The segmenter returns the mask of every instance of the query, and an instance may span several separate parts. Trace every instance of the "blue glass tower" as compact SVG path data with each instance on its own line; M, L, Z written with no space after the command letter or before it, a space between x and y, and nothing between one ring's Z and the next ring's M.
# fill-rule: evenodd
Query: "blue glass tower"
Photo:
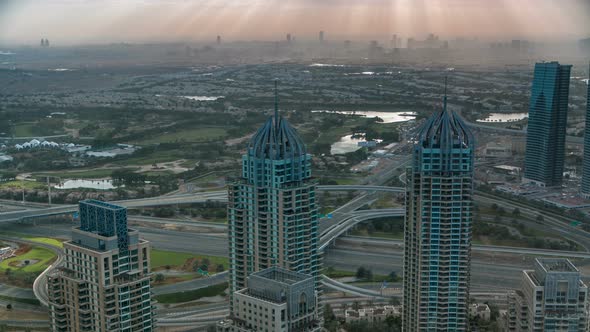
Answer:
M93 233L105 237L110 237L117 236L117 245L119 249L119 253L122 255L126 254L128 250L128 238L127 215L127 208L97 200L85 200L79 202L80 224L81 222L80 231Z
M403 331L468 331L468 311L473 205L474 138L464 122L458 115L446 109L446 94L442 111L429 118L421 130L414 148L412 165L407 169L406 212L404 239L403 316L402 314Z
M535 64L534 76L529 109L529 115L525 156L525 163L524 182L532 181L542 186L552 187L561 185L564 167L565 141L571 65L561 65L557 62L544 62Z
M242 178L229 186L228 207L230 275L230 294L247 287L246 280L250 274L276 265L291 271L307 274L315 277L316 285L319 285L318 278L320 262L318 252L319 233L318 228L318 210L315 199L315 182L311 177L311 156L307 154L305 145L293 127L278 114L278 102L275 92L275 114L267 120L254 136L248 146L247 153L242 156Z
M590 198L590 82L589 80L587 90L587 100L586 121L584 137L584 146L583 169L582 184L581 189L582 193L586 198ZM590 66L589 68L589 79L590 77Z

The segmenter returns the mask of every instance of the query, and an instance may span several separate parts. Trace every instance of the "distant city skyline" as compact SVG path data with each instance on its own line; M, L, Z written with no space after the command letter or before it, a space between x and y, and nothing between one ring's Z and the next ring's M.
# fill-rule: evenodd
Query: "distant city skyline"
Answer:
M225 40L282 40L287 32L297 35L300 40L317 40L317 31L324 30L329 40L383 37L389 39L393 33L402 38L414 37L420 39L430 33L440 35L442 39L460 37L490 40L520 38L547 41L588 37L590 30L590 2L582 0L568 0L557 2L547 0L497 1L475 0L423 0L419 1L397 0L390 1L380 0L334 0L319 2L308 0L297 0L286 3L275 0L260 1L212 0L147 0L142 1L50 0L41 2L28 0L8 0L0 2L0 44L38 44L39 39L45 36L60 45L84 43L181 41L214 41L218 34ZM552 24L537 24L546 21Z

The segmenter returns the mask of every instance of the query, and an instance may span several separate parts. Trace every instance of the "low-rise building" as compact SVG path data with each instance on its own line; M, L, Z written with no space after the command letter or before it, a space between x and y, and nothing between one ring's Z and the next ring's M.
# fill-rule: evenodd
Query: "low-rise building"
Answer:
M370 323L379 322L383 321L389 316L397 317L401 315L401 311L399 306L393 306L389 305L387 306L367 308L361 308L357 310L351 309L345 310L345 319L346 323L357 322L362 321L366 321Z
M491 158L510 158L512 155L512 144L508 142L488 142L483 149L483 153L484 157Z
M474 303L469 307L469 311L470 317L477 317L482 320L489 321L491 317L491 310L489 306L487 304L483 303Z
M217 331L230 332L262 331L275 332L284 332L291 331L312 332L321 331L320 319L318 315L318 299L316 294L314 277L304 274L294 272L276 266L251 274L247 279L247 288L235 292L233 298L233 316L228 320L221 321L217 325Z
M588 288L581 279L581 273L568 259L560 258L554 259L544 258L535 260L535 270L523 270L521 289L510 294L508 298L508 310L506 319L507 331L525 332L588 331L589 315Z

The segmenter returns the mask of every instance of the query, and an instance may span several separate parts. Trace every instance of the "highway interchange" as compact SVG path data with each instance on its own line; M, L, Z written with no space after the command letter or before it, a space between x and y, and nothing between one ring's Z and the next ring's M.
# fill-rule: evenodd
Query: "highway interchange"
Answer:
M346 190L361 191L360 195L334 211L331 219L323 218L320 225L321 238L320 245L323 252L323 266L343 270L354 271L360 266L370 267L375 274L388 274L393 271L401 275L403 254L403 241L347 237L342 238L356 223L382 216L404 216L403 207L379 210L357 210L361 207L376 200L375 191L403 192L403 188L387 187L380 186L392 177L394 172L409 164L409 158L400 156L393 167L369 178L364 186L320 186L318 190ZM533 267L530 257L539 255L560 256L589 260L589 253L474 245L472 267L472 292L493 291L499 293L519 287L522 269ZM135 216L129 216L130 222L139 221L141 225L133 227L140 231L141 236L152 243L153 247L163 250L177 251L219 256L227 256L227 236L225 232L226 224L208 223ZM40 217L73 213L75 205L47 208L40 206L30 206L25 210L0 213L0 222L5 231L50 237L69 238L72 222L41 222ZM209 191L196 193L178 194L161 197L122 201L116 203L132 208L139 207L227 200L226 191ZM222 316L225 312L224 306L213 306L212 309L196 309L186 313L170 312L159 318L161 323L173 326L187 321L207 323L216 315L206 314L209 310ZM545 227L550 227L578 243L585 251L590 251L590 234L572 228L557 217L545 215ZM162 289L155 288L154 292L158 294L205 287L224 280L225 274L207 280L203 279L166 286ZM518 207L524 215L535 217L539 212L531 208L479 193L477 199L489 203L498 202L507 208ZM325 285L337 290L346 290L350 295L375 296L375 290L363 290L354 286L343 289L342 285L329 279L323 279ZM179 231L147 226L149 223L159 225L192 226L210 229L210 233ZM494 261L494 255L510 255L517 258L513 264ZM35 284L35 295L43 299L42 280ZM26 220L32 218L40 221L35 225L14 223L19 220ZM371 289L380 285L366 285Z

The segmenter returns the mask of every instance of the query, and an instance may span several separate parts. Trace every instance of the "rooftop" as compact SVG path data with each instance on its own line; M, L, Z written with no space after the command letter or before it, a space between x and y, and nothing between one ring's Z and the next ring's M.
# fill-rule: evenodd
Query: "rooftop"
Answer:
M538 258L539 265L547 272L579 272L579 270L573 265L569 259L561 258Z
M123 210L127 208L121 206L97 200L89 199L90 200L86 200L80 201L80 204L84 204L112 210Z
M274 266L267 269L257 272L251 274L251 276L255 276L279 282L288 285L292 285L305 280L312 278L305 274L290 271L286 269L276 266Z

